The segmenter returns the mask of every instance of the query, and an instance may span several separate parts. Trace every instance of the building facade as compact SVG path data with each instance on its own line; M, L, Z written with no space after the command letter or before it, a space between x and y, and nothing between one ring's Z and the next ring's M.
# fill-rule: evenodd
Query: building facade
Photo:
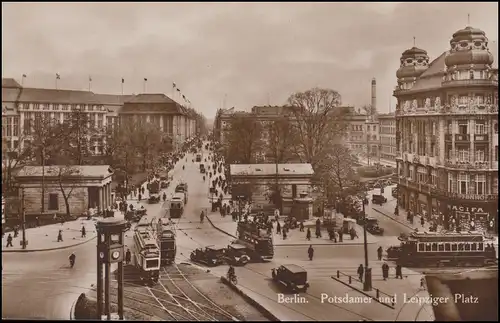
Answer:
M197 128L194 116L183 107L163 94L116 95L98 94L88 91L30 88L25 88L12 79L2 79L2 139L6 140L8 148L13 150L23 146L30 141L30 125L45 117L65 122L69 120L72 112L77 111L87 114L88 119L91 127L102 130L108 127L113 127L117 125L121 116L140 115L153 122L160 120L161 129L172 136L172 140L180 145L186 140L194 136ZM103 154L104 143L104 136L91 139L90 152L95 155ZM157 111L157 101L160 96L163 101L163 106L167 111ZM150 113L144 112L148 109L154 111Z
M498 210L498 70L492 67L494 59L488 48L488 40L483 30L467 27L454 33L450 42L450 49L442 54L429 64L429 57L425 50L414 47L403 52L397 74L398 84L393 93L398 101L396 113L396 130L397 162L399 179L398 206L414 214L419 214L435 219L449 229L492 231L497 230Z
M79 216L87 212L90 208L102 211L110 208L112 204L111 191L112 173L109 166L103 165L98 166L52 166L46 167L43 171L41 166L24 166L16 176L16 180L19 184L19 200L24 202L23 203L28 223L34 217L42 215L66 214L67 210L64 195L68 200L70 214L74 216ZM41 213L42 197L44 201L45 209ZM8 216L18 217L16 213Z
M386 161L396 162L396 121L394 113L387 114L378 114L379 127L380 147L379 155L380 153L380 159Z
M354 154L359 156L367 160L371 164L378 161L380 159L381 139L379 131L380 131L380 126L379 121L376 116L372 117L364 114L359 114L353 113L347 117L348 125L346 135L346 144Z
M312 186L312 179L314 172L311 164L305 163L301 164L230 164L230 181L233 188L233 198L237 199L239 195L243 195L247 198L251 199L255 205L259 205L263 208L271 208L274 204L270 201L271 187L277 183L281 190L283 201L283 210L284 214L290 214L291 207L295 198L299 198L302 193L313 197Z

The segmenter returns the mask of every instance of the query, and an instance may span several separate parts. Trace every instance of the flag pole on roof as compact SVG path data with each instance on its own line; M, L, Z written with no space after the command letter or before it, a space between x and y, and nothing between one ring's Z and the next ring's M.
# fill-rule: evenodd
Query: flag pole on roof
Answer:
M55 87L57 91L58 88L58 80L60 80L60 74L56 73L55 76L56 76L55 79Z
M121 79L121 93L123 97L124 91L124 81L125 81L123 77Z

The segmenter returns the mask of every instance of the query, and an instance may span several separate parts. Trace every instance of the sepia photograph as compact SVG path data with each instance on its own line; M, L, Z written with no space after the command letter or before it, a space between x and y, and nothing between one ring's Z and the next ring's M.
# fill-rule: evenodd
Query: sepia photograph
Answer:
M498 321L498 2L192 2L2 2L2 320L261 321Z

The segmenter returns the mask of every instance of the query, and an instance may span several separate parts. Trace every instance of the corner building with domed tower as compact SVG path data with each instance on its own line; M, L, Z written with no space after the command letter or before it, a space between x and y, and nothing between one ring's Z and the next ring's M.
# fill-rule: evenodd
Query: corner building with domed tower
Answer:
M396 132L398 187L398 210L404 209L410 218L417 214L443 225L446 230L498 232L498 69L493 67L494 58L488 47L488 39L481 29L467 27L454 33L450 42L450 49L429 63L429 57L425 50L414 47L403 52L400 61L400 67L396 73L398 82L393 94L398 100L396 112Z

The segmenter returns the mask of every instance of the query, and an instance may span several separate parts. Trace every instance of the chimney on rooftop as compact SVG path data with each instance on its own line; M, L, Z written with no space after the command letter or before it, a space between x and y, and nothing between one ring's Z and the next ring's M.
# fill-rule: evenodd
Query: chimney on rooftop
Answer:
M371 84L371 106L373 110L376 110L376 80L377 79L373 78Z

